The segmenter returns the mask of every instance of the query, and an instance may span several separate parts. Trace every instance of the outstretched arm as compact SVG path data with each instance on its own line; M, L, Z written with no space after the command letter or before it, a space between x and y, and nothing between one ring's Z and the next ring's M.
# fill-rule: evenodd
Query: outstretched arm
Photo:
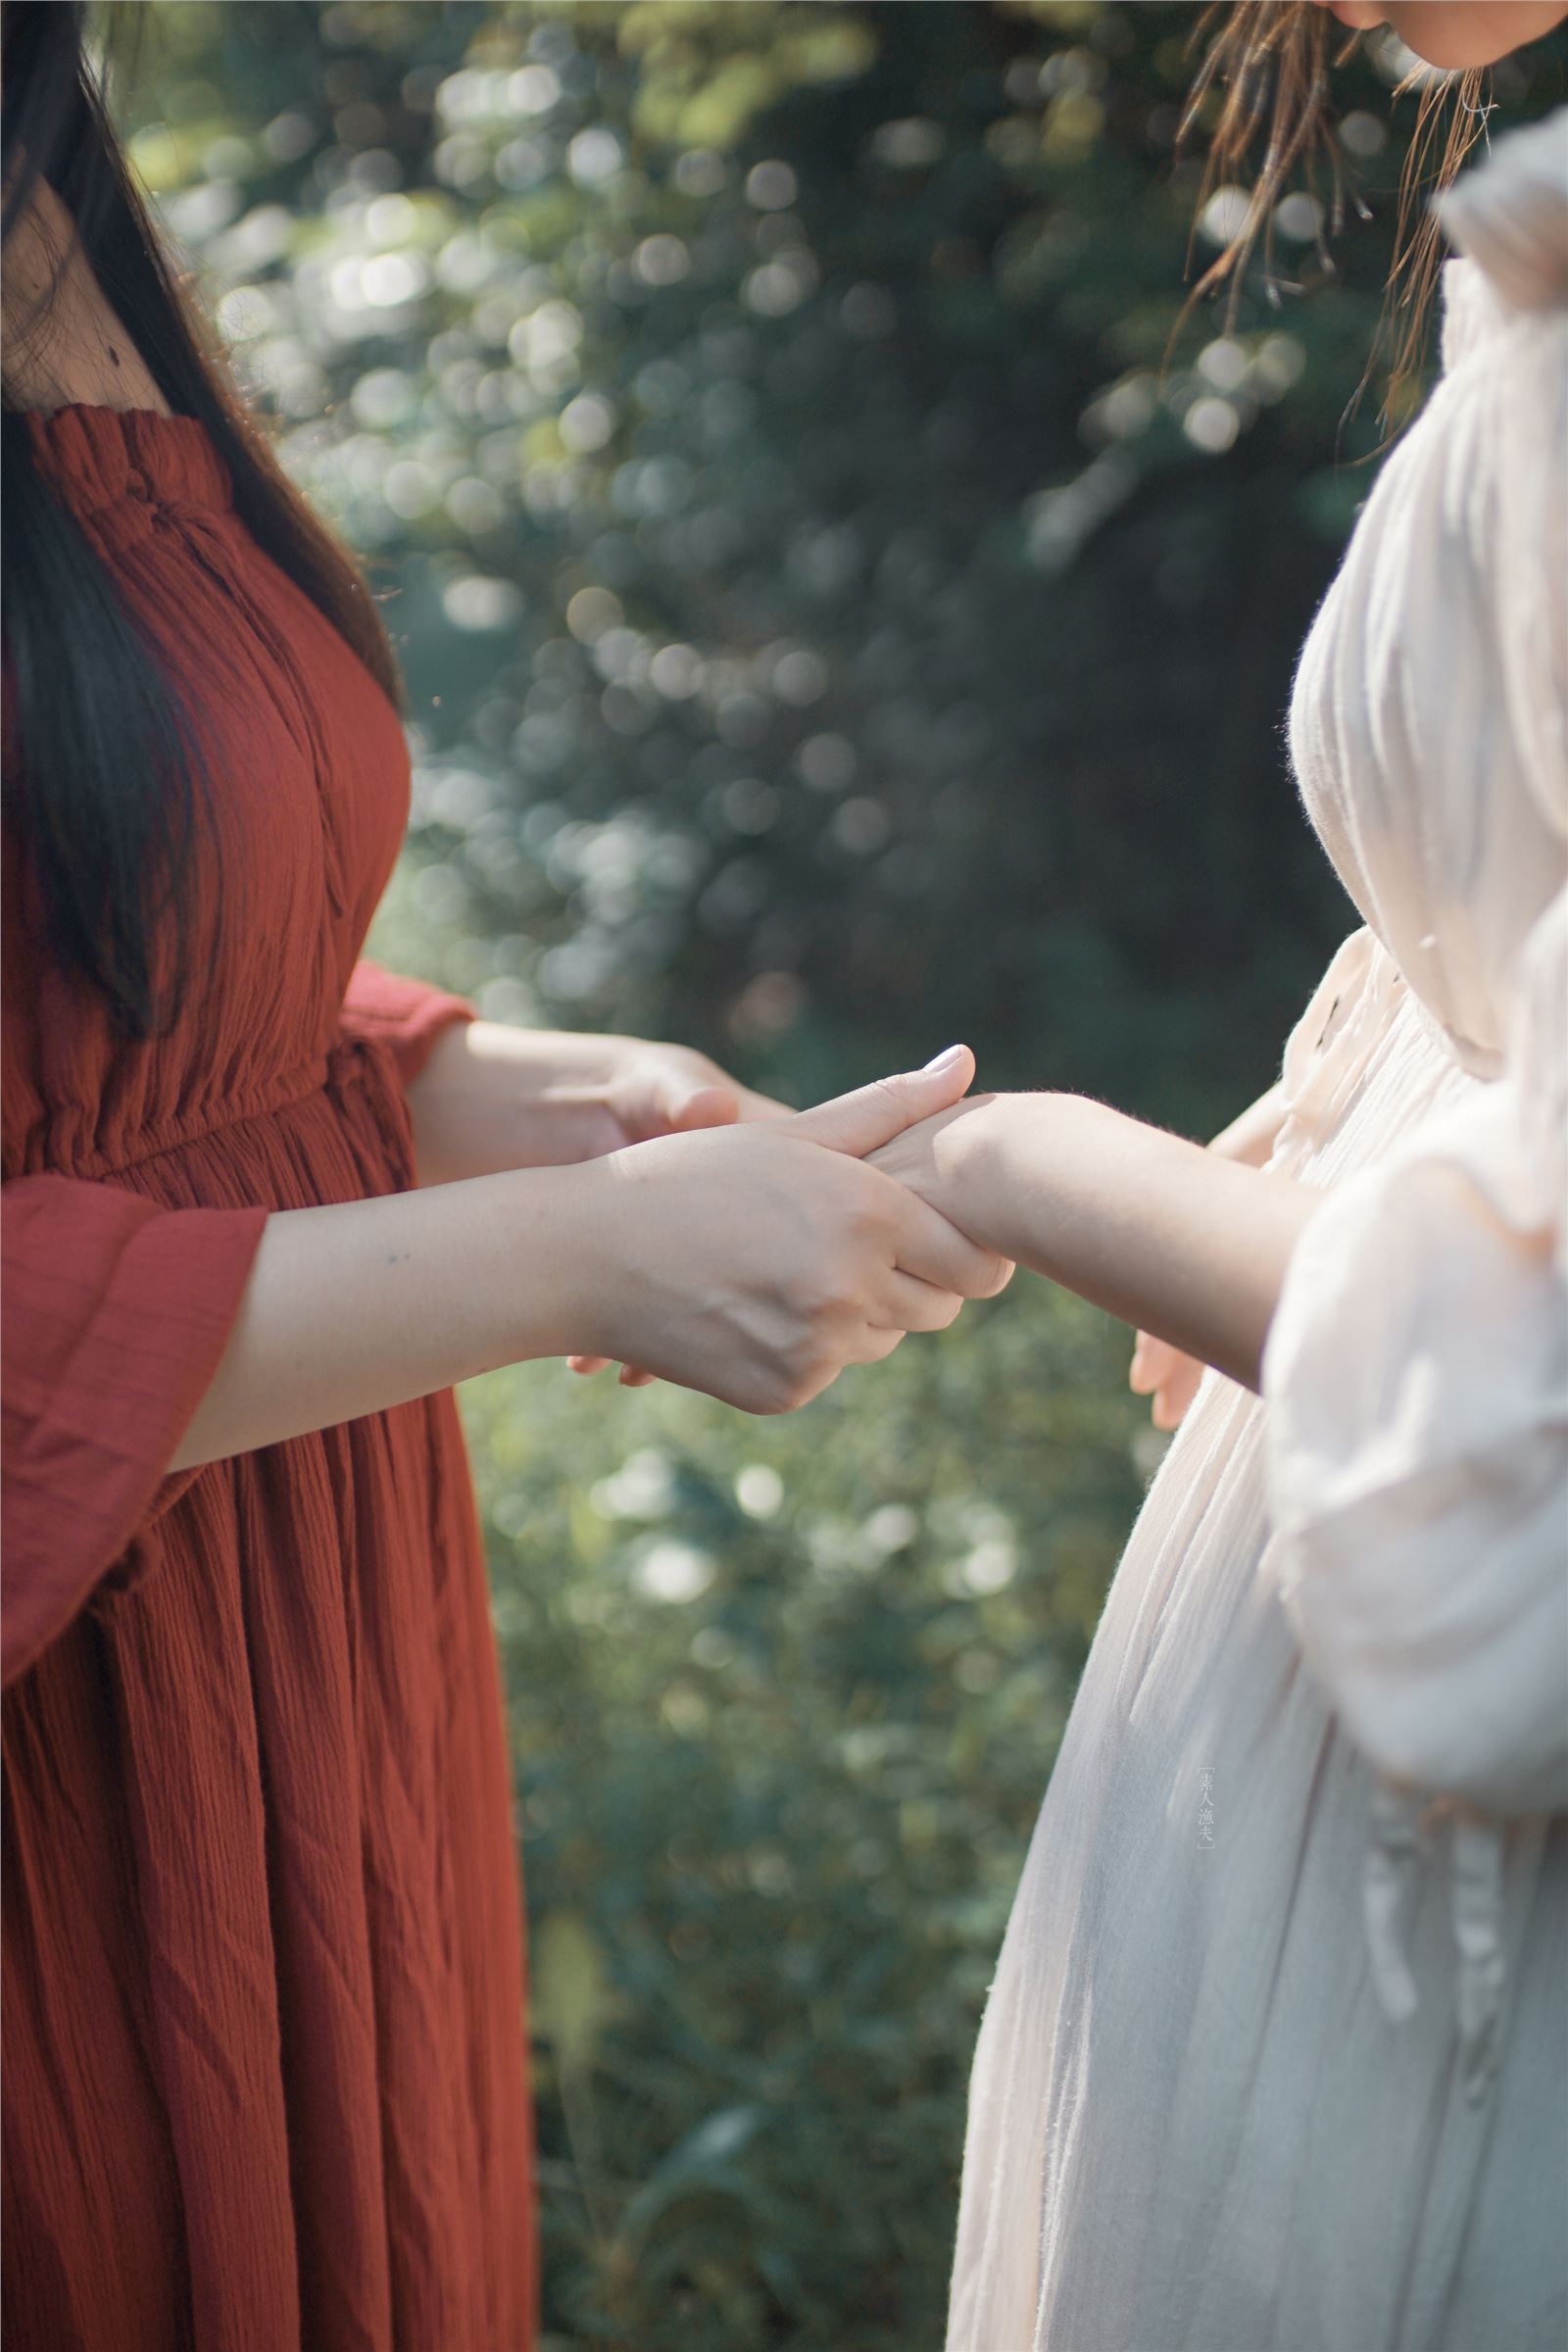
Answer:
M904 1134L873 1156L873 1163L899 1178L984 1247L1026 1265L1159 1339L1256 1390L1263 1347L1296 1240L1322 1200L1314 1190L1204 1149L1080 1097L1038 1094L976 1097Z
M1170 1432L1180 1425L1194 1399L1204 1368L1200 1360L1165 1340L1139 1329L1127 1378L1134 1392L1151 1397L1152 1423L1156 1430ZM1207 1143L1209 1152L1253 1167L1262 1167L1272 1155L1285 1115L1284 1084L1277 1082Z

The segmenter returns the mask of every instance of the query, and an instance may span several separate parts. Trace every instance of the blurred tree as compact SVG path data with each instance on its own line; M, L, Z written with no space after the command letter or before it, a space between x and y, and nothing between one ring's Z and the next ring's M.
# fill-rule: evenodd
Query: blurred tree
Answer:
M1375 396L1344 425L1379 308L1401 135L1389 135L1388 57L1344 68L1349 133L1375 217L1343 238L1339 281L1280 306L1250 285L1231 336L1197 318L1160 373L1179 310L1196 167L1170 161L1196 12L1186 5L806 6L799 0L220 6L161 10L166 54L137 157L213 285L247 377L280 416L288 457L393 588L424 758L402 919L423 961L502 1012L680 1032L803 1092L963 1033L1004 1080L1082 1086L1189 1125L1215 1119L1271 1076L1280 1038L1348 914L1301 825L1277 737L1294 653L1368 474ZM1280 245L1311 275L1316 200L1300 192L1279 209ZM1560 51L1510 73L1513 103L1538 106L1561 84Z

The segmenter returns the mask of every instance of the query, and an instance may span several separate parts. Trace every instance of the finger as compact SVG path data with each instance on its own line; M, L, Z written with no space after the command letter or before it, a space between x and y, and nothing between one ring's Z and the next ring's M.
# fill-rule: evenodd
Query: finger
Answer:
M1185 1403L1164 1388L1156 1392L1152 1402L1151 1417L1152 1428L1163 1434L1173 1433L1184 1417Z
M1152 1394L1170 1377L1180 1360L1179 1351L1169 1344L1140 1330L1136 1337L1135 1348L1129 1368L1129 1385L1135 1394Z
M974 1056L966 1046L954 1046L919 1071L891 1076L796 1115L794 1127L806 1140L854 1156L864 1156L904 1132L907 1127L949 1108L963 1097L974 1075Z
M568 1368L574 1373L587 1376L593 1376L606 1370L613 1360L606 1357L575 1355L566 1358ZM659 1376L636 1367L621 1366L618 1376L620 1385L628 1387L651 1385Z
M890 1274L877 1298L876 1324L908 1332L930 1333L946 1330L957 1316L964 1302L964 1297L895 1269Z
M1173 1431L1181 1424L1195 1397L1202 1377L1203 1366L1192 1358L1181 1357L1168 1378L1154 1394L1152 1415L1153 1426L1161 1431Z
M720 1084L694 1085L671 1078L661 1088L662 1105L670 1132L691 1132L736 1124L741 1116L741 1106L734 1089Z
M612 1093L610 1103L624 1142L636 1145L674 1133L734 1124L740 1115L734 1089L725 1084L696 1080L675 1070L643 1068L635 1080Z
M893 1352L906 1335L904 1329L868 1324L863 1327L858 1339L851 1345L845 1356L845 1364L867 1364L883 1360Z
M899 1204L896 1219L896 1264L901 1272L968 1298L992 1298L1004 1286L1012 1271L1010 1262L974 1243L946 1218L912 1194L905 1193Z

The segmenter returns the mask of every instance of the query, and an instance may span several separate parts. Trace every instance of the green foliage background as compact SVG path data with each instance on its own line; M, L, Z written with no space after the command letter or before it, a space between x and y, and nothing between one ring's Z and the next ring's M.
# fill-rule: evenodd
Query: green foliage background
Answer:
M1178 325L1197 168L1171 157L1197 9L1101 0L849 5L826 0L577 0L486 6L416 0L161 0L149 19L133 147L296 473L368 560L405 656L417 763L414 829L373 943L390 963L471 991L491 1016L681 1036L801 1102L969 1037L989 1083L1077 1086L1201 1134L1270 1082L1282 1036L1350 916L1298 816L1279 735L1295 650L1373 470L1376 394L1348 415L1379 311L1408 103L1391 104L1397 60L1357 55L1338 75L1368 207L1321 269L1300 207L1279 221L1294 286ZM688 1395L624 1395L534 1365L476 1384L466 1399L491 1547L530 1895L548 2341L640 2352L891 2351L939 2342L968 2054L1014 1882L1109 1573L1158 1447L1124 1389L1125 1335L1037 1285L1025 1285L784 1423L754 1424ZM1499 74L1505 114L1562 102L1561 39Z

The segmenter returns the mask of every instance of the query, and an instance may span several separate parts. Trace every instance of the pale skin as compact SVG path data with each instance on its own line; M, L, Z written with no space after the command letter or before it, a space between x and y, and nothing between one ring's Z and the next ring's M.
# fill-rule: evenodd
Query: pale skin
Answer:
M1219 1155L1082 1097L1039 1094L979 1097L892 1141L872 1161L962 1224L977 1242L1010 1256L1184 1353L1256 1389L1263 1348L1291 1252L1321 1198L1308 1187Z
M884 1358L907 1332L944 1329L965 1299L1000 1290L1012 1270L866 1160L872 1150L961 1099L975 1068L966 1047L799 1116L746 1090L699 1054L638 1040L528 1032L476 1021L445 1032L408 1093L421 1189L357 1202L276 1212L268 1219L226 1351L168 1467L182 1470L394 1406L506 1363L554 1354L626 1360L759 1414L792 1409L822 1391L847 1365ZM87 267L63 207L43 188L5 257L6 393L17 405L48 412L70 403L168 413L157 386ZM54 286L43 331L31 306Z
M1128 1383L1137 1394L1150 1396L1154 1428L1167 1433L1177 1428L1196 1395L1204 1367L1199 1359L1149 1331L1138 1331ZM1283 1088L1275 1085L1209 1143L1209 1152L1249 1167L1261 1168L1272 1155L1284 1115Z
M1314 0L1349 29L1370 30L1386 24L1424 62L1446 71L1471 70L1494 64L1512 51L1549 33L1568 14L1555 0L1395 0L1387 6L1379 0Z

